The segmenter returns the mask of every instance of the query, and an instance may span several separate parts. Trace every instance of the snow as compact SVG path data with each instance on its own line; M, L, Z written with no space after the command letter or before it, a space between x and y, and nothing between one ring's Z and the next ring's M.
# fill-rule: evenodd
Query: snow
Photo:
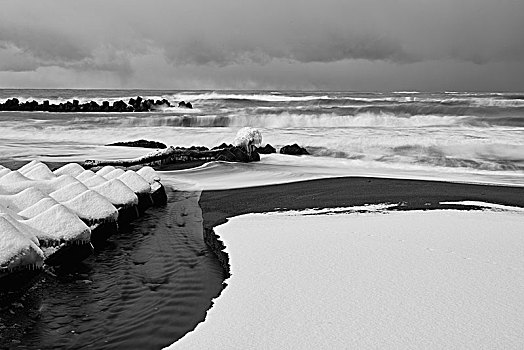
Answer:
M11 172L11 170L6 168L0 168L0 178Z
M132 205L138 205L138 198L134 192L121 181L117 179L112 179L98 186L90 188L105 197L114 205L117 207L122 206L126 207Z
M440 202L440 204L458 205L469 206L473 206L483 208L514 211L524 211L524 208L504 205L490 203L477 201L458 201L456 202Z
M101 176L94 174L91 178L83 180L82 181L86 186L90 188L101 185L102 184L108 181L108 180Z
M56 178L45 180L32 180L19 173L18 171L13 171L8 174L0 178L0 193L5 192L16 193L28 188L34 187L46 193L49 193L54 191L65 186L70 183L78 181L72 177L68 175L63 175Z
M27 173L30 170L34 167L40 164L44 164L39 161L35 160L33 160L28 163L27 163L18 169L19 172L23 174Z
M0 208L0 216L10 222L20 233L33 242L37 247L40 243L38 237L41 233L39 230L28 225L21 221L19 216L7 213Z
M117 168L119 169L115 169L105 175L104 174L104 178L108 179L108 180L112 179L117 178L123 174L125 173L125 171L121 169Z
M59 203L57 201L49 197L47 197L42 199L36 203L26 208L18 213L21 216L27 218L31 218L38 215Z
M137 171L137 174L141 176L148 182L152 184L161 180L160 176L157 174L153 168L148 166L143 167Z
M426 211L350 213L306 215L295 213L252 214L236 217L215 229L225 245L230 258L232 276L227 281L228 285L214 302L204 322L169 348L176 349L377 349L436 349L459 348L484 349L520 349L524 343L524 253L524 215L517 211L479 211L434 210Z
M23 219L17 212L7 207L1 203L0 204L0 214L7 214L14 218L19 219Z
M88 190L67 201L61 203L77 214L81 218L86 220L98 222L109 221L116 221L118 217L118 211L105 197L94 191Z
M138 198L135 193L149 193L151 189L150 183L134 171L126 171L112 167L105 167L99 171L121 179L107 179L75 163L68 164L52 172L45 164L38 161L31 161L15 172L0 165L0 263L2 267L1 274L5 268L11 269L18 266L31 264L42 265L43 252L39 247L40 243L89 242L91 230L82 220L94 226L104 222L118 220L118 210L115 206L127 207L138 204ZM150 177L156 175L152 169L143 171ZM45 248L46 252L55 252L57 247Z
M48 197L43 192L33 187L30 187L16 194L0 194L0 204L2 204L6 207L11 209L17 212L21 211L33 205L42 199Z
M48 180L56 178L56 175L52 172L50 170L46 165L40 162L35 162L32 167L28 168L24 170L20 169L19 172L25 176L30 179L37 180Z
M123 188L120 184L114 185L108 185L102 186L107 182L116 179L120 180L122 184L128 187L128 189L137 194L140 193L147 193L151 192L151 188L146 180L132 170L125 171L120 169L114 169L103 177L95 173L90 170L86 170L77 176L76 178L88 187L95 190L100 187L105 189L116 186L121 189ZM132 200L130 196L129 199L126 205L130 204ZM111 198L115 198L115 193L111 193Z
M88 189L85 185L78 181L77 181L55 191L50 193L49 196L59 202L67 201L71 199L88 190Z
M13 268L26 265L34 265L41 266L43 262L43 254L39 247L25 235L23 234L4 217L0 215L0 232L3 232L0 236L0 267L4 268L6 267Z
M0 179L0 186L5 185L9 185L13 183L30 181L28 178L23 175L18 171L11 171L5 175L1 178Z
M41 240L56 240L88 242L90 241L91 232L88 226L76 215L64 206L60 204L56 204L44 212L30 219L25 221L26 224L42 232L43 235L36 236Z
M151 187L149 183L142 177L135 172L129 170L117 177L127 186L135 193L151 193Z
M89 179L97 175L92 171L90 170L84 170L83 172L74 177L81 182L85 182L84 181Z
M151 192L154 192L160 188L160 181L161 179L158 173L152 168L148 166L145 166L138 170L137 174L144 178L150 185L151 189Z
M54 171L54 174L58 176L63 175L70 175L74 177L77 176L82 173L85 169L80 165L76 163L69 163L59 168Z
M115 167L111 166L105 166L96 172L96 173L101 176L105 177L105 175L109 173L114 170L115 170Z

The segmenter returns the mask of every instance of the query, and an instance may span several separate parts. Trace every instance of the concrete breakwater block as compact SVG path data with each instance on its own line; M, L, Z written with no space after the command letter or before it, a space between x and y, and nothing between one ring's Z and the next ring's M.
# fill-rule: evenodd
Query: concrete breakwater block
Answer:
M94 244L102 242L118 229L118 225L134 220L150 206L164 203L165 191L156 172L151 168L142 168L138 172L106 167L95 173L75 163L70 163L52 172L44 163L32 161L17 170L12 170L0 165L0 282L5 281L15 273L40 269L44 264L59 265L74 261L81 261L92 253Z

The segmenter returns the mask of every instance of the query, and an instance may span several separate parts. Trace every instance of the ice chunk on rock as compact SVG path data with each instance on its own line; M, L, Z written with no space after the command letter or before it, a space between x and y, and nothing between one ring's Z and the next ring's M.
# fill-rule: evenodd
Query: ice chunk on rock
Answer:
M12 214L7 210L6 212L5 208L0 208L0 216L8 221L22 234L32 241L38 246L40 245L39 239L37 238L40 233L37 229L27 225L22 222L22 218L16 214Z
M243 147L249 150L253 146L257 147L261 145L262 141L262 135L258 129L249 127L244 127L238 131L234 141L234 145L239 147Z
M138 170L136 173L142 177L150 184L151 188L151 192L155 192L157 190L161 187L160 181L161 179L160 177L152 167L146 166Z
M149 183L142 177L135 172L130 170L128 170L119 176L118 179L120 180L134 192L134 193L138 194L151 193L151 187Z
M118 210L104 197L98 193L92 190L87 190L70 200L62 203L65 206L74 212L82 219L90 225L93 224L107 222L115 222L118 218Z
M26 267L41 267L43 264L44 255L40 248L30 239L22 233L9 221L4 217L0 216L0 277L3 273L7 273L14 270Z
M54 245L58 242L73 243L73 242L84 243L90 241L91 232L88 226L76 215L64 206L60 204L56 204L44 212L23 222L41 232L41 234L37 237L42 245Z

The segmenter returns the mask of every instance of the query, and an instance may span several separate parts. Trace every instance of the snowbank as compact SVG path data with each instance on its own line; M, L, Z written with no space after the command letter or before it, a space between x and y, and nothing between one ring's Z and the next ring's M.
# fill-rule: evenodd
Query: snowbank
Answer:
M47 254L56 253L61 246L90 244L92 229L108 230L115 227L119 216L118 208L128 208L138 205L138 195L151 194L157 187L150 186L150 178L159 176L151 169L145 170L146 178L133 171L125 171L113 168L107 173L118 170L118 178L108 179L76 164L68 164L52 172L46 165L38 161L31 161L16 171L0 166L0 217L1 221L0 238L0 275L19 268L41 266L44 255L41 247L52 247L44 250Z
M227 286L208 313L205 322L169 348L176 349L278 349L461 348L483 349L496 348L520 348L524 342L524 300L522 292L524 288L524 217L521 212L505 211L436 211L354 213L346 214L285 213L253 214L233 218L226 224L215 228L229 255L232 276L227 280Z

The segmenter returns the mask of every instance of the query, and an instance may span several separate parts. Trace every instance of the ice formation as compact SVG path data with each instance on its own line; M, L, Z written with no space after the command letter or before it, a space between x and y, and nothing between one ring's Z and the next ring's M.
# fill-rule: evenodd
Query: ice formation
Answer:
M0 278L15 270L41 267L44 261L64 247L90 245L92 237L101 226L109 224L111 228L116 228L120 217L126 217L122 210L138 210L139 201L143 201L147 197L147 205L152 204L151 195L161 187L158 176L152 168L146 167L139 172L105 167L96 173L75 163L68 164L52 172L43 162L31 161L19 169L14 171L0 165Z
M262 141L262 137L261 133L258 129L249 127L244 127L238 131L234 141L234 145L236 146L245 148L250 155L253 147L257 147L261 146Z
M0 278L13 271L24 268L41 267L43 263L44 256L41 250L27 235L23 233L8 220L4 217L0 215L0 230L1 234L0 245Z

